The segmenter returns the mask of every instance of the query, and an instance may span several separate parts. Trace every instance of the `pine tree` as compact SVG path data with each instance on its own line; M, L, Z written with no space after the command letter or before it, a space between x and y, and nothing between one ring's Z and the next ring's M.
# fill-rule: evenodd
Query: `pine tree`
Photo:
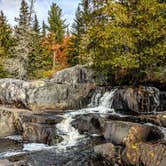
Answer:
M29 19L30 23L33 23L33 18L35 14L34 6L36 1L37 0L29 0L30 6L29 7L29 11L30 15L29 13Z
M40 28L38 19L36 13L34 18L33 25L33 31L37 33L39 36L40 32Z
M50 11L48 13L48 22L49 24L47 28L48 30L51 34L52 35L55 42L56 43L62 43L64 39L66 24L65 26L65 22L66 21L62 20L62 11L56 3L52 3Z
M29 63L28 70L28 78L32 79L33 78L37 77L36 74L38 71L40 67L41 69L41 58L42 50L41 43L40 28L38 20L37 15L35 14L32 25L32 37L31 35L32 40L31 43L32 47L31 51L28 56L28 65Z
M87 49L85 48L85 44L87 41L86 34L89 28L91 19L91 7L90 9L91 1L89 0L82 0L80 4L79 4L75 15L75 19L73 24L72 27L72 37L70 38L68 54L68 62L71 66L79 63L83 64L90 60L88 59L87 58Z

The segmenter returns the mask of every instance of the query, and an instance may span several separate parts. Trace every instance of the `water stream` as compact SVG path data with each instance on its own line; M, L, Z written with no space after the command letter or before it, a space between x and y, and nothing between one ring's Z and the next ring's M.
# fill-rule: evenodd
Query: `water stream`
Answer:
M114 110L111 108L112 104L112 99L116 89L113 89L112 91L104 93L103 95L99 92L93 95L90 103L87 108L82 109L78 110L70 110L62 115L61 115L64 119L62 122L56 125L57 131L59 135L63 138L63 141L60 143L54 146L49 146L44 144L32 143L25 143L23 144L23 148L22 150L14 151L11 150L6 152L0 153L0 158L1 158L18 155L19 154L23 154L27 152L30 152L44 150L48 150L54 148L55 148L60 151L62 150L65 151L68 147L77 146L77 144L85 139L85 135L80 135L77 129L74 128L71 124L71 123L76 115L92 113L105 114L110 113L114 113ZM7 137L5 138L17 141L21 141L22 139L23 138L19 135L16 135Z
M61 115L64 119L63 121L56 125L57 131L59 136L63 137L63 141L54 146L49 146L44 144L32 143L24 143L23 146L22 150L14 151L9 151L1 153L0 154L0 158L6 158L4 157L14 156L19 154L23 154L29 152L39 151L44 150L55 149L58 151L64 151L69 148L75 146L76 146L80 143L83 142L86 137L85 135L80 135L77 129L74 128L71 124L71 123L77 115L86 114L92 113L99 114L102 116L110 114L117 114L112 107L114 94L117 90L118 89L113 89L113 90L105 92L102 96L101 92L96 93L92 96L91 101L87 108L85 108L78 110L70 110L62 115ZM6 139L10 139L19 141L22 140L22 136L8 136L10 137L6 137ZM124 115L118 114L119 116L123 116Z

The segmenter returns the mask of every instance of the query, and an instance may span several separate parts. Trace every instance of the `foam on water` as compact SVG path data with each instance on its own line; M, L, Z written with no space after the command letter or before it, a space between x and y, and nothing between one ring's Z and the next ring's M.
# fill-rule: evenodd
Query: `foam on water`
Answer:
M74 110L72 110L68 112L61 116L65 119L62 122L56 125L57 130L59 137L60 135L63 139L63 141L55 146L50 146L43 144L34 143L24 144L23 147L22 151L14 152L9 152L11 151L1 154L0 153L0 158L3 157L13 156L21 154L28 152L39 151L44 150L48 150L53 148L57 150L57 151L62 150L66 150L66 148L75 146L81 141L85 138L85 135L80 135L77 129L74 128L71 123L74 119L75 116L78 115L92 113L106 114L110 113L113 114L115 113L113 109L112 108L113 98L115 93L117 89L113 89L112 91L108 92L107 92L102 96L101 92L99 93L97 93L92 97L91 102L88 106L88 108L72 111ZM15 136L17 135L13 136L6 137L7 139L11 139L19 141L23 139L22 138L21 136Z
M117 89L115 89L110 92L106 92L103 96L97 93L96 96L93 96L90 105L89 103L89 108L87 108L75 111L69 112L63 115L64 120L60 123L56 125L58 131L60 136L62 136L63 140L60 144L57 145L58 148L62 149L66 149L67 147L71 147L77 145L75 144L79 143L79 140L85 138L85 136L79 134L78 130L73 127L72 127L71 123L74 119L75 116L78 115L92 113L98 113L103 114L110 113L114 113L114 110L112 109L113 97ZM95 105L99 102L99 103L98 106ZM97 98L102 97L99 99ZM95 107L93 106L97 106Z
M33 151L37 151L46 150L51 148L52 147L45 144L34 143L30 143L28 144L24 144L23 149L23 151L28 151L32 152Z
M8 136L4 138L7 139L18 141L22 141L23 139L21 135L11 135L13 136Z
M18 155L23 154L25 154L25 152L21 151L7 151L9 152L4 152L0 153L0 158L4 158Z
M60 123L56 125L56 126L58 130L59 135L62 136L63 140L63 141L56 146L61 149L66 149L67 147L71 147L77 144L78 140L81 140L79 139L84 138L84 136L79 134L78 130L76 130L73 126L72 128L71 122L73 121L72 114L67 114L62 117L66 118Z

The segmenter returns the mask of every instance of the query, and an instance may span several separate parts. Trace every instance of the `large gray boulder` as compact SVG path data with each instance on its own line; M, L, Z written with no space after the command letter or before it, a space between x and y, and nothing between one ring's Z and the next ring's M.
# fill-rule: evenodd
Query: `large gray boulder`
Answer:
M89 67L80 65L79 65L69 68L59 71L52 76L54 77L50 80L58 83L63 83L73 85L83 83L93 83L95 82L94 73Z
M108 141L111 141L116 144L121 145L129 145L132 143L139 142L144 141L142 142L153 141L157 141L164 138L164 136L162 132L156 127L137 123L121 121L106 121L106 123L103 134L105 139Z
M14 106L18 108L25 108L36 111L40 110L49 109L73 109L82 107L89 102L89 96L95 87L95 84L93 78L93 72L85 67L83 66L78 66L70 68L58 72L54 75L52 79L48 80L31 81L29 82L13 79L0 79L0 103L4 105L9 105Z
M166 143L162 142L156 143L150 143L138 142L140 143L131 144L131 145L126 147L122 154L122 163L125 165L131 165L135 166L139 165L150 166L165 166L166 162Z
M119 87L114 94L113 100L112 103L112 108L116 109L114 110L128 111L131 113L135 114L149 113L158 111L158 110L160 107L160 90L154 87L138 86L140 87L129 87L125 86L127 87Z
M64 119L54 113L44 112L39 114L35 114L32 112L27 110L19 109L14 109L2 107L0 107L0 138L4 138L4 137L13 135L20 134L23 136L23 140L26 141L41 143L52 145L56 144L61 141L62 141L62 139L57 133L56 124L61 122Z

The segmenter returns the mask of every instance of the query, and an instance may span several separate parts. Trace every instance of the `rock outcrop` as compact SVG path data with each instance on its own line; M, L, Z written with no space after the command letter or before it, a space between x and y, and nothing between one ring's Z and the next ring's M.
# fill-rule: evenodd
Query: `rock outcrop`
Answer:
M137 114L154 112L158 110L160 106L160 92L157 88L151 87L139 86L141 87L121 87L117 88L117 90L114 95L112 106L115 110L124 111L129 111L130 113Z
M131 144L131 145L126 147L122 154L122 160L125 165L135 165L154 166L165 166L166 160L166 144L164 143L148 143L138 142L140 143Z
M61 122L64 119L54 113L49 113L45 112L40 114L35 114L27 110L4 108L5 107L0 107L0 128L1 126L0 134L0 138L1 138L12 135L20 134L23 136L23 140L31 142L42 143L50 145L54 145L62 141L62 138L57 134L56 125L56 124Z
M105 143L103 144L102 144L94 146L94 152L101 155L107 159L116 162L121 158L120 152L120 148L118 147L117 147L111 143Z
M4 105L10 105L14 106L18 108L25 108L36 111L46 109L72 109L79 108L85 106L88 102L91 93L95 88L95 86L92 71L87 69L86 67L78 66L57 72L52 79L48 80L34 81L28 82L20 80L10 79L0 79L0 103Z
M79 133L83 134L87 133L91 135L92 134L96 134L101 135L105 124L105 120L101 117L99 115L91 114L87 114L83 115L77 115L74 119L72 123L72 126L76 128L77 130L78 128Z

